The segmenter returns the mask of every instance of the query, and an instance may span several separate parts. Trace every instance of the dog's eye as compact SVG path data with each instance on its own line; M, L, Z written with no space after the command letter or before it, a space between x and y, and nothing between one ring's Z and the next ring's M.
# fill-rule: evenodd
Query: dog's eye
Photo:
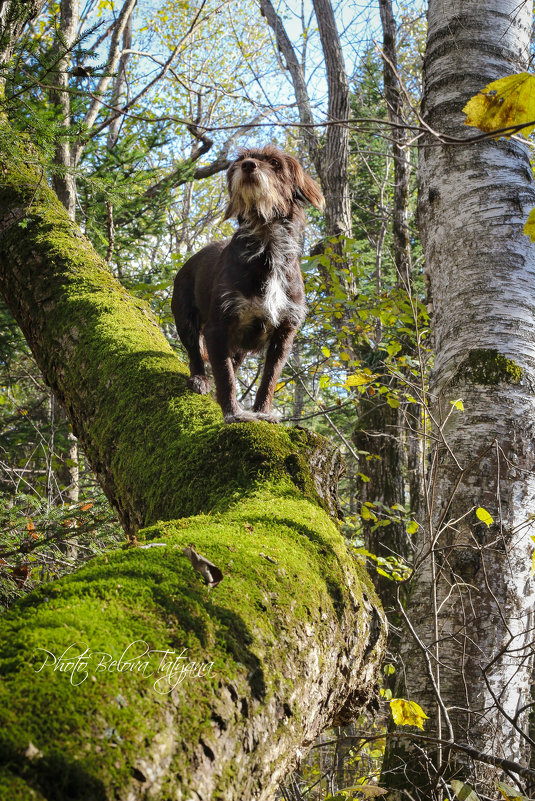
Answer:
M277 160L273 158L269 160L270 165L276 169L279 169L280 167L280 162Z

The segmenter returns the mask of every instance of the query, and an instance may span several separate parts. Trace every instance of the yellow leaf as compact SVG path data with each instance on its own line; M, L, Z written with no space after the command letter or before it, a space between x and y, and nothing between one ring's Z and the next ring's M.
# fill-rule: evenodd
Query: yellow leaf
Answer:
M463 110L467 116L465 124L476 127L485 132L490 132L525 123L534 122L522 129L523 135L528 135L535 129L535 76L525 72L519 74L511 75L492 82L469 100ZM507 137L512 134L502 134Z
M494 521L492 517L487 510L479 506L476 510L476 517L483 522L489 527Z
M406 525L406 530L409 535L416 533L418 530L418 523L415 521L411 521Z
M345 382L345 387L360 386L369 383L371 379L371 377L367 375L361 374L354 374L348 376Z
M524 234L530 237L530 239L533 243L535 240L535 209L532 209L524 226L523 231Z
M393 718L396 725L410 725L415 726L423 730L423 721L428 718L424 711L416 702L403 699L393 699L389 702L391 709Z
M462 399L459 399L455 401L450 401L451 405L453 405L455 409L462 411L464 411L464 407Z

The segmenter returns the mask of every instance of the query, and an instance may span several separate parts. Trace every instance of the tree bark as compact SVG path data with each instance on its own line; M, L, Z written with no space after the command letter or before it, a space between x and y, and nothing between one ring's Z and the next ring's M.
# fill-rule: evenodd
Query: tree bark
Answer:
M103 99L118 65L122 53L120 44L135 7L137 0L125 0L118 16L112 33L105 70L93 94L93 99L84 118L84 125L88 131L93 128L103 104ZM72 162L74 166L78 164L86 142L76 142L72 149Z
M425 498L427 517L421 524L411 601L407 615L427 657L406 631L404 657L407 696L419 702L431 717L437 735L528 766L530 749L526 738L532 662L533 580L530 574L532 550L530 517L535 511L534 447L535 321L533 312L535 247L521 231L528 212L535 202L528 148L519 141L492 141L444 147L428 134L420 151L419 181L420 185L419 218L434 307L436 358L430 389L437 447L433 447ZM428 39L424 70L423 119L433 129L468 140L474 131L464 127L462 109L466 101L492 80L527 68L533 3L499 0L483 4L470 0L430 0L428 16ZM410 789L413 798L441 798L440 779L458 767L461 777L485 795L495 795L494 780L501 777L496 767L479 765L448 748L433 753L434 768L407 741L387 754L385 777L394 786L407 788L410 775L420 790ZM489 528L475 514L476 506L488 509L494 521ZM455 410L450 402L463 399L464 411Z
M322 157L322 172L320 176L326 199L325 214L326 233L328 237L352 237L352 225L348 170L349 162L349 125L344 122L350 118L350 101L349 82L346 73L342 49L330 0L313 0L313 4L319 31L326 69L328 90L328 116L330 122L342 121L340 125L329 125L325 133L325 145Z
M53 188L73 221L76 214L76 178L74 172L73 149L67 134L71 125L71 115L69 85L69 67L71 63L71 52L76 40L79 21L79 11L78 0L61 0L60 7L60 31L61 37L56 38L55 45L58 52L65 52L58 65L57 71L54 76L55 88L51 93L51 100L55 104L57 113L60 118L63 133L57 140L54 163L58 169L53 173L52 182Z
M186 389L187 371L167 344L147 306L131 296L111 275L33 166L27 165L14 137L1 154L0 215L0 288L29 343L46 380L66 410L88 458L135 545L145 540L148 545L106 554L72 575L43 587L13 609L3 621L1 638L0 796L79 801L83 799L211 799L269 801L287 770L296 766L321 729L350 720L375 698L377 672L384 645L383 616L367 576L349 555L331 516L340 462L334 447L315 434L260 422L222 426L220 408L209 398ZM164 665L178 659L197 666L180 681ZM224 579L211 590L202 579L216 585L219 567ZM76 661L87 646L90 655Z
M14 47L21 35L26 25L29 21L37 16L45 5L46 0L0 0L0 65L6 65L12 57ZM6 76L3 73L0 77L0 86L3 90L4 81Z
M300 121L303 126L303 138L309 156L315 167L321 182L323 175L323 158L321 157L320 146L314 127L314 121L303 69L297 57L294 49L285 29L282 21L270 0L260 0L261 11L274 33L277 46L284 57L293 85Z
M389 509L396 505L403 506L405 498L403 470L402 434L400 425L399 410L388 405L381 395L359 401L359 410L363 420L354 430L352 437L357 449L377 457L368 461L363 455L359 463L359 471L368 477L369 481L359 486L359 504L370 502L379 505L379 515L383 510L383 506ZM395 556L403 559L407 559L407 538L404 524L393 519L388 527L376 527L374 520L362 520L366 547L371 553L383 558ZM396 598L396 585L394 581L377 573L372 573L372 579L386 612L397 619Z
M51 93L51 101L56 107L56 112L60 118L63 135L57 139L54 160L55 169L52 175L52 185L58 197L65 207L71 219L75 221L77 192L76 178L72 156L72 148L68 133L71 126L71 109L69 89L69 68L71 64L72 49L76 41L79 23L79 0L60 0L60 29L61 37L56 37L55 46L58 52L65 51L54 77L55 88ZM68 485L66 496L72 504L79 501L79 465L77 440L73 433L69 431L67 461Z
M396 26L391 0L379 0L380 13L383 33L383 81L389 121L393 123L390 134L394 164L394 199L392 213L392 227L395 265L400 285L408 291L411 289L412 277L410 239L408 220L409 211L410 165L405 132L403 128L403 102L398 74L396 39Z
M123 32L122 47L122 52L119 61L117 73L114 79L111 100L111 104L112 108L119 108L127 87L127 69L131 54L130 51L132 47L132 21L133 13L129 13ZM107 137L107 148L112 150L117 142L121 125L123 120L123 116L118 116L113 118L109 126Z
M323 146L319 141L314 128L314 120L303 70L282 22L270 0L260 0L261 10L275 35L277 46L283 55L290 73L302 125L303 137L309 156L316 169L326 199L325 216L325 232L327 238L351 237L352 225L348 177L349 145L349 128L347 124L326 126ZM314 0L314 6L326 68L329 97L328 102L329 121L344 121L349 118L350 102L349 84L346 73L341 45L330 0Z
M394 408L388 405L384 396L377 393L371 397L364 397L358 405L362 423L357 425L352 437L358 449L379 457L370 461L362 458L358 469L371 479L361 487L360 494L361 502L371 501L385 507L403 506L405 502L405 463L401 407ZM394 126L391 132L391 144L394 163L394 196L392 210L392 227L395 265L399 283L409 292L411 288L411 258L408 231L409 173L403 130ZM391 0L380 0L380 10L383 33L383 82L389 120L398 126L402 121L402 100L397 72L396 27ZM405 524L392 519L388 527L375 527L374 522L363 520L366 548L376 555L385 558L395 556L407 561L409 553ZM396 611L396 585L392 580L376 573L372 578L386 611L392 614L391 623L395 620L396 626L390 630L390 636L397 640L398 622ZM378 299L382 291L381 265L384 230L377 246L376 277L376 292ZM391 378L390 389L400 384ZM379 329L375 341L380 342L382 335Z

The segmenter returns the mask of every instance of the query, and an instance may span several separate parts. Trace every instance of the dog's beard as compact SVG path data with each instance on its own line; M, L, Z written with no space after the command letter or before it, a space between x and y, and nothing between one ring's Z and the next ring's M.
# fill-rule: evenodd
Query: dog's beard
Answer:
M243 216L247 218L257 217L266 222L270 222L283 211L281 207L281 198L277 188L267 175L259 169L253 173L236 172L232 179L232 199L234 208Z

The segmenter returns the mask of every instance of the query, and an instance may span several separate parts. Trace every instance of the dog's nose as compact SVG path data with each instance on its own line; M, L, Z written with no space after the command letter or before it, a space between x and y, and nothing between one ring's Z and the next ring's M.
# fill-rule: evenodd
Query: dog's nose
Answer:
M242 170L245 172L249 173L254 171L257 167L256 162L255 162L251 160L244 160L242 163Z

